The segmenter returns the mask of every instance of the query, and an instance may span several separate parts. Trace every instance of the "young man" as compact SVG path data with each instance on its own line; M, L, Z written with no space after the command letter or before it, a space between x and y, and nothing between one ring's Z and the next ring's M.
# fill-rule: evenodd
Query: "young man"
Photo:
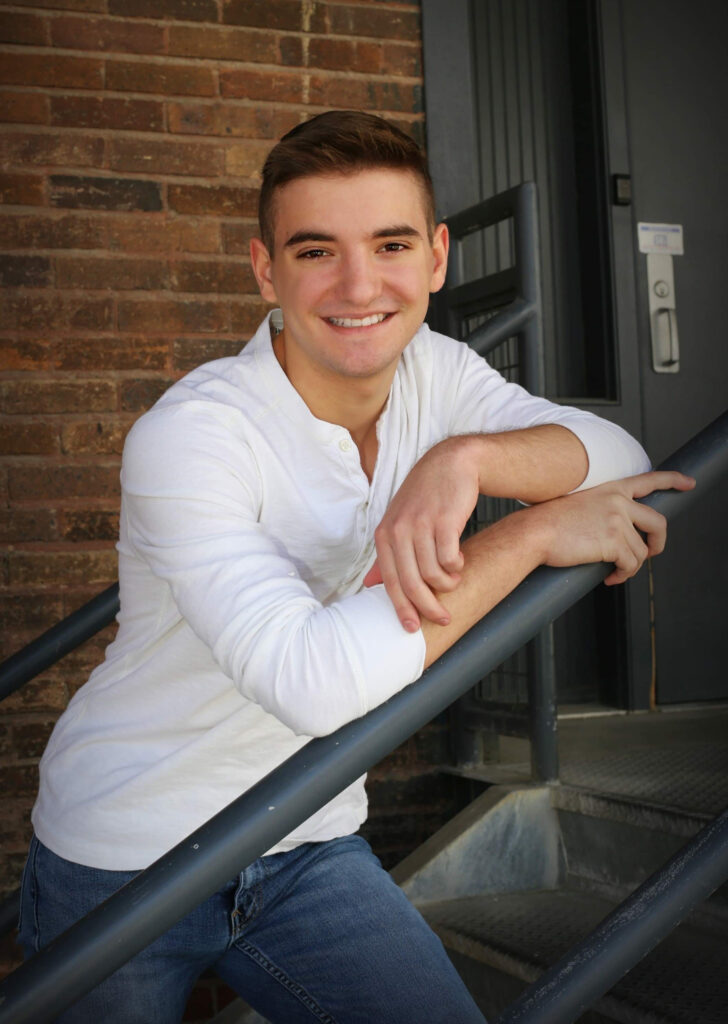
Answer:
M285 135L265 162L260 207L261 236L250 249L262 296L281 308L277 326L269 316L240 356L202 366L175 385L131 430L124 453L120 556L121 605L119 637L57 725L44 757L23 899L21 940L33 952L196 828L306 742L360 716L406 685L539 564L616 563L608 582L621 582L665 542L663 518L633 500L657 488L691 486L678 474L649 474L642 449L617 427L576 410L557 407L505 382L465 345L431 333L423 324L429 294L445 281L447 229L434 223L432 192L422 155L409 138L378 117L331 111ZM179 1021L194 978L210 966L271 1020L377 1024L483 1021L438 942L355 833L367 814L363 780L358 780L59 1020L157 1024ZM461 545L460 535L479 493L520 498L526 506Z

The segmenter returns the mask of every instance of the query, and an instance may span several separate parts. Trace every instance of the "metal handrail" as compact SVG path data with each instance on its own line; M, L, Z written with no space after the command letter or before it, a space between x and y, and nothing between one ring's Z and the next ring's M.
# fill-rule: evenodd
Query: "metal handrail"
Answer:
M316 738L92 912L15 971L0 986L0 1024L43 1024L74 1002L270 848L421 726L438 714L479 679L606 577L611 568L601 563L566 569L540 568L533 573L412 684L379 707L328 736ZM728 469L728 411L662 464L696 476L699 485L695 492L655 492L644 501L671 519L688 506Z

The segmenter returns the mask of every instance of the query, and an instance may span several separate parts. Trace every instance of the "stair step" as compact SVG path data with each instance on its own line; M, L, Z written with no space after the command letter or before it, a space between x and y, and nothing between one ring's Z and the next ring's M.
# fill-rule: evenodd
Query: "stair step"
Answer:
M601 895L570 888L554 890L491 894L424 904L419 908L446 946L460 959L464 956L503 973L531 982L597 925L616 905ZM693 919L681 925L634 968L596 1006L600 1019L633 1024L724 1024L728 1016L728 934ZM487 1014L499 1011L500 1007L481 1007Z

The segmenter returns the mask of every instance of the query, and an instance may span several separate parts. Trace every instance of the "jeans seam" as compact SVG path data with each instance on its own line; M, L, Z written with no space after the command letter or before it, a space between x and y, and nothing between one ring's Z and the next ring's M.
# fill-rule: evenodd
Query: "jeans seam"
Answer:
M287 974L274 964L255 947L243 939L239 939L235 944L238 949L246 954L267 972L273 978L281 984L295 998L304 1006L323 1024L336 1024L335 1019L320 1007L316 1001L304 988L289 978Z
M38 911L38 891L36 862L40 844L34 833L30 843L28 857L25 864L21 883L21 892L20 909L18 923L18 933L22 929L24 917L23 906L26 901L24 897L27 890L32 908L33 941L32 946L35 953L41 949L40 936L40 925Z

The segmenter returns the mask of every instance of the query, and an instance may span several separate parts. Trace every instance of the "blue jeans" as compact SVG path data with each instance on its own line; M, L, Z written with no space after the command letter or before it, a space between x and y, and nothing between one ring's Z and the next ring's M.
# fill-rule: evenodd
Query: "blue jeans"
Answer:
M446 955L440 941L393 882L361 836L350 836L328 842L305 844L293 850L260 858L56 1020L63 1024L178 1024L196 978L209 967L273 1024L438 1024L483 1024L484 1020ZM58 857L33 838L23 880L19 939L28 958L134 876L134 872L112 872L81 866Z

